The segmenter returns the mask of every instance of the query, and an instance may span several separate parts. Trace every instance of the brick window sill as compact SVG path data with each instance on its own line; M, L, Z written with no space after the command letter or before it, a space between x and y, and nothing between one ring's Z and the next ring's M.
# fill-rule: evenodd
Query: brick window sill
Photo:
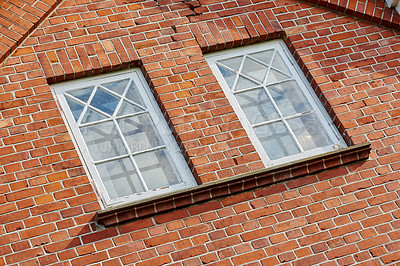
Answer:
M149 198L145 200L129 203L101 210L96 213L95 221L98 225L107 227L114 226L146 217L167 212L223 197L242 192L270 185L279 182L284 181L319 172L362 160L368 159L371 150L370 143L362 143L350 147L341 149L304 159L236 176L211 182L182 190L160 196Z

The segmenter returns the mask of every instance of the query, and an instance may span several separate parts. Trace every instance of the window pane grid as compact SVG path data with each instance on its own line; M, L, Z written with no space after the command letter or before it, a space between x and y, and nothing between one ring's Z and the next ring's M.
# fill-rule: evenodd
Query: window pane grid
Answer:
M83 124L77 125L81 128L92 125L98 124L103 122L112 121L115 119L119 119L124 118L135 116L143 114L148 113L147 111L143 111L136 113L132 114L128 114L122 115L116 117L112 117L106 118L102 120L97 121L89 122ZM95 109L94 107L93 109Z
M248 56L250 57L254 60L262 64L266 65L267 69L267 71L265 75L263 80L262 81L263 85L265 83L268 77L268 73L269 73L272 66L273 59L274 59L276 54L276 50L273 50L273 53L268 63L265 62L258 59L259 58L253 57L250 55ZM271 51L270 49L269 51Z
M113 95L119 98L120 98L120 99L112 115L112 117L116 117L115 116L117 112L120 108L123 102L124 97L122 94L122 97L118 94L108 89L107 88L100 85L99 87L100 87L104 90ZM124 93L125 94L126 94L127 88L125 88ZM130 80L129 84L131 82Z
M230 68L231 71L236 72L236 77L234 82L232 88L234 88L233 94L236 95L237 94L255 90L259 88L258 86L248 88L237 91L235 89L237 85L240 76L243 76L255 82L261 82L252 77L243 73L242 72L245 66L246 59L249 58L262 65L266 67L266 71L263 76L262 81L262 86L267 95L268 98L274 107L280 118L272 120L264 121L256 124L250 125L254 128L265 125L275 123L279 121L284 124L285 127L294 142L300 153L304 152L304 151L299 142L293 131L285 119L301 116L303 113L296 114L285 117L281 112L272 96L267 88L266 84L271 68L283 74L287 74L282 71L274 67L272 67L273 61L278 55L276 50L273 50L273 53L269 62L267 63L261 61L256 58L246 54L243 56L238 72ZM293 79L288 78L288 79L281 80L267 84L270 86L277 84L281 84L285 82Z
M132 117L141 115L142 114L147 114L148 110L137 113L126 115L118 116L116 115L121 107L124 100L140 108L145 108L137 104L130 100L125 97L131 87L133 81L130 80L123 92L122 96L106 87L99 85L95 87L86 104L85 105L86 109L90 108L95 110L100 113L106 116L110 116L111 115L95 107L90 105L99 88L119 98L119 101L115 108L115 109L111 116L107 119L102 120L84 124L84 125L81 124L77 127L86 127L84 126L99 124L106 121L112 121L116 130L117 130L119 138L122 142L126 151L128 156L124 155L111 157L106 159L94 161L93 162L96 166L101 164L119 160L128 157L132 164L133 168L135 171L138 179L142 186L144 191L150 191L134 157L135 156L143 153L150 152L166 148L166 145L162 145L134 152L131 149L117 121L117 119ZM81 116L83 116L84 110Z
M122 132L117 122L117 121L113 120L114 124L115 124L119 134L120 134L122 141L125 147L130 155L129 156L131 162L136 172L137 176L145 191L148 191L148 188L144 179L138 167L136 162L132 156L132 153L128 144L125 137L124 137Z
M262 122L256 124L252 124L252 126L253 128L264 125L269 124L280 121L282 121L294 118L300 117L305 114L315 113L312 111L308 111L306 112L300 113L289 116L283 117L285 118L279 118Z
M94 164L98 164L108 162L115 160L120 160L118 159L126 158L130 156L133 156L148 152L156 151L158 150L165 149L168 147L165 145L161 145L163 146L160 146L152 148L137 152L134 152L118 156L112 157L105 159L101 160L93 161Z
M241 63L240 63L238 71L233 70L235 73L236 71L236 75L232 88L232 90L236 89L237 84L240 77L240 74L243 68L245 56L243 56L241 60Z
M78 125L80 125L85 114L86 114L89 104L92 100L93 97L97 90L97 86L95 86L91 94L90 94L89 98L86 102L83 110L77 122Z
M312 111L308 111L291 115L283 115L275 100L273 98L268 89L266 85L263 84L262 87L266 93L269 100L278 114L280 118L265 121L255 124L250 123L253 129L254 128L265 125L275 123L279 121L283 123L285 126L288 132L292 138L300 152L304 152L304 151L297 138L293 131L287 122L286 119L294 118L302 116L304 114L310 113ZM235 95L243 93L247 91L253 91L259 88L260 87L254 87L256 88L251 88L245 89L238 91L234 91L233 94ZM276 84L283 83L287 81L287 80L282 80L284 81L280 81L267 85L270 86ZM243 68L245 60L243 58L239 71ZM266 74L264 78L264 82L265 82L268 76L268 69ZM276 54L276 51L274 51L274 57L271 58L274 58ZM290 79L288 80L293 80L294 79ZM237 83L237 78L236 81Z
M283 43L276 45L258 44L253 47L269 47L265 48L253 48L249 45L244 48L237 48L238 53L231 53L227 51L217 53L207 57L218 79L222 79L222 86L239 117L245 118L244 126L249 128L248 133L257 148L260 152L261 157L267 162L284 162L290 159L299 158L330 150L338 143L335 147L345 146L343 140L335 133L322 110L314 96L312 96L305 85L307 81L299 76L300 72L290 60L289 56L284 52ZM276 153L272 147L282 150ZM271 42L277 44L277 41Z
M137 164L132 155L129 156L129 157L134 168L135 169L138 176L138 178L145 191L149 191L149 189L139 168Z
M304 151L298 140L298 139L294 133L292 129L289 125L286 119L282 119L282 121L285 125L288 130L289 134L293 137L291 138L295 141L297 148L301 151L299 152L304 152Z
M74 86L54 85L53 89L60 101L61 106L65 107L65 116L71 124L70 129L75 135L87 167L92 174L101 195L107 205L111 205L171 191L193 185L194 181L178 148L166 123L162 121L163 117L159 111L151 94L145 91L145 81L137 71L128 70L125 74L115 75L105 75L107 78L86 78L82 84L76 81L65 82Z

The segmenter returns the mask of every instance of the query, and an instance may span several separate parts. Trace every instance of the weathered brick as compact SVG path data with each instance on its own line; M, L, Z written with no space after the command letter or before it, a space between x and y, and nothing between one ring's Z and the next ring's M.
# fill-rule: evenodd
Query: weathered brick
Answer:
M198 246L192 247L191 248L182 250L177 252L172 253L171 255L174 261L180 260L188 258L205 253L206 252L206 248L202 245Z
M151 247L160 245L174 241L179 239L179 237L178 233L174 232L172 232L170 233L154 237L151 238L144 241L147 247Z

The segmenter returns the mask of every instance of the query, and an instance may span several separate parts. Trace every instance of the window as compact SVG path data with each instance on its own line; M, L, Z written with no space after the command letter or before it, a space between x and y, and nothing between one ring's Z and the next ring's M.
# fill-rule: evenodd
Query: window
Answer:
M194 180L182 155L140 71L135 69L111 75L104 75L99 77L72 81L54 85L52 89L56 96L62 109L70 130L88 170L92 177L102 199L106 206L109 206L187 187L195 184Z
M287 50L283 41L278 40L261 44L210 54L207 59L212 69L239 118L264 162L268 166L287 162L311 156L332 150L346 145L343 141L326 112L299 69L291 55Z

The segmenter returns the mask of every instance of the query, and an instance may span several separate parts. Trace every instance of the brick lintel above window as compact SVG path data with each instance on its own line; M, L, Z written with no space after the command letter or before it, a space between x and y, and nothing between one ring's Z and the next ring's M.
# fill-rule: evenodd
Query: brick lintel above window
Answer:
M284 181L290 181L285 185L292 189L306 184L302 180L297 178L319 173L363 160L368 159L371 149L369 141L346 148L336 150L322 154L257 171L211 182L179 191L160 196L149 198L138 202L130 203L98 211L95 218L97 224L101 227L109 227L123 224L147 217L157 215L154 219L158 223L162 223L197 214L195 205L204 202L211 201L243 192L252 191L248 196L253 198L260 197L280 192L272 185ZM228 205L232 204L231 200L226 201L222 200L215 203L221 205ZM170 211L178 210L186 207L178 214Z

